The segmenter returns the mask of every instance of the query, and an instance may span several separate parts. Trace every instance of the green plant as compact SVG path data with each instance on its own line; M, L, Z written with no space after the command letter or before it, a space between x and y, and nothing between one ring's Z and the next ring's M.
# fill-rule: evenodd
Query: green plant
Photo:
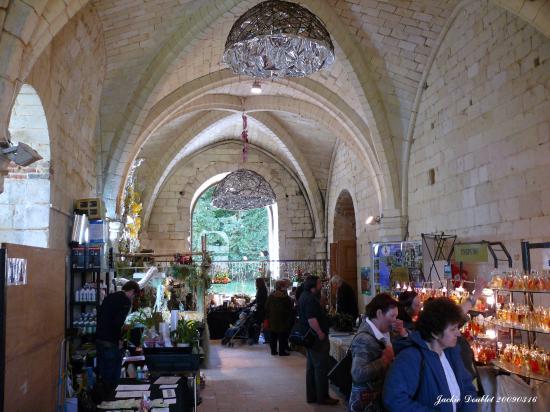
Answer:
M198 346L199 337L198 322L193 320L188 320L180 319L177 325L176 330L171 332L171 336L173 340L177 343L186 343L192 346Z

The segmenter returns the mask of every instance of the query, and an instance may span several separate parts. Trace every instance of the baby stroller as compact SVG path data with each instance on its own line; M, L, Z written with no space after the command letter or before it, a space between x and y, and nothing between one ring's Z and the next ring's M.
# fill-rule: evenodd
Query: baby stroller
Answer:
M256 306L255 306L245 308L241 310L239 317L235 325L231 325L225 332L225 336L220 343L229 347L234 347L234 340L238 339L243 341L247 341L249 345L253 345L259 326L257 323L255 318L256 310Z

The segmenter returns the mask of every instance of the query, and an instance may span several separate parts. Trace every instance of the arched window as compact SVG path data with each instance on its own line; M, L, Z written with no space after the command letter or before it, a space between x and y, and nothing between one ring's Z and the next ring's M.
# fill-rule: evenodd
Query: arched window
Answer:
M50 212L50 141L45 113L40 99L34 88L29 85L23 85L17 97L11 113L9 128L12 143L16 145L21 142L29 145L39 153L43 159L27 167L21 167L11 162L4 184L4 191L0 196L0 242L7 242L48 248Z

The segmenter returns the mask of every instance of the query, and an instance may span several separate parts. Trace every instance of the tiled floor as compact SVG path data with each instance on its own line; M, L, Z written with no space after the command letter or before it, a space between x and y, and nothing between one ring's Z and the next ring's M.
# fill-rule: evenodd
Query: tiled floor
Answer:
M305 398L305 376L306 360L304 356L292 351L290 357L270 356L269 345L258 345L250 346L237 344L232 348L223 347L218 341L210 341L209 369L202 370L206 377L206 387L201 393L203 401L199 408L200 412L254 412L275 411L279 412L326 411L345 411L343 402L336 406L323 406L312 404L307 404Z

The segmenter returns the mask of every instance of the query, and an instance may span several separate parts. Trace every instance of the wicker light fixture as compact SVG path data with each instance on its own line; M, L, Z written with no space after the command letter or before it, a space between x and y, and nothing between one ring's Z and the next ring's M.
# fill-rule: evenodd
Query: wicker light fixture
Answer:
M214 191L212 201L213 206L221 209L238 211L241 210L246 210L264 207L272 204L276 202L276 196L268 182L262 176L255 172L247 169L240 169L226 176L223 180L219 182Z
M268 0L257 5L246 12L234 24L226 41L223 62L229 65L236 74L261 78L282 77L304 77L331 65L334 60L334 47L329 34L321 21L311 12L298 4L284 1Z

